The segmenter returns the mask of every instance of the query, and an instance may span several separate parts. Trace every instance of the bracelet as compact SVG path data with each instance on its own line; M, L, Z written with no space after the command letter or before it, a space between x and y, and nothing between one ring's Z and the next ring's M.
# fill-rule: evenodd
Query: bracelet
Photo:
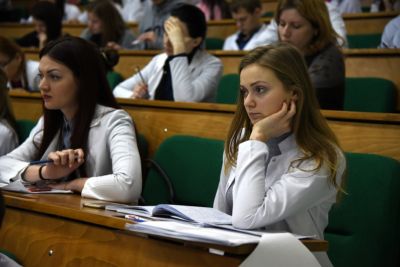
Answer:
M39 178L42 180L49 180L51 179L47 179L43 177L42 172L42 168L46 166L47 165L41 165L38 171L39 175Z

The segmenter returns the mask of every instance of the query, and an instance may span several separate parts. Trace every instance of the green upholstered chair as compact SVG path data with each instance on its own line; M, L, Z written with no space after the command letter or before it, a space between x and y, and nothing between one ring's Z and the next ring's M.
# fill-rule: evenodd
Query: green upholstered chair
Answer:
M17 120L17 132L20 144L24 142L29 135L31 131L34 127L36 124L36 122L29 120L24 120L20 119L22 120Z
M345 84L346 90L345 88L344 110L349 111L379 112L387 112L385 113L395 112L396 102L396 89L394 83L388 79L369 77L354 77L350 78L346 78Z
M236 104L239 90L240 79L238 74L226 74L221 77L221 78L217 91L216 101L217 103L226 104Z
M107 74L107 80L109 85L112 91L119 83L121 83L124 79L120 73L113 71L108 71Z
M224 43L224 39L208 37L205 40L205 45L207 50L222 50L223 48Z
M152 163L146 179L144 185L142 196L146 205L154 205L164 203L172 203L185 205L202 206L212 207L219 180L219 177L222 164L223 141L203 138L190 136L173 136L163 141L157 150Z
M325 231L325 238L329 243L328 255L335 267L374 267L381 266L390 267L399 266L400 253L400 196L399 192L400 186L400 162L390 158L378 155L370 154L346 153L347 163L348 168L345 189L348 195L343 195L340 201L334 205L329 215L329 224Z
M376 33L378 34L359 34L349 35L347 36L348 44L349 48L359 49L368 48L377 48L379 45L381 41L381 33Z

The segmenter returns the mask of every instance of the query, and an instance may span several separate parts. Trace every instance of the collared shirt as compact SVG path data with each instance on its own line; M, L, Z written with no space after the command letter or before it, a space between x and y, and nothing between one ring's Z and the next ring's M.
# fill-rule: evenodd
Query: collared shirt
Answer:
M244 50L243 49L246 45L251 39L255 33L256 33L260 30L261 26L259 26L250 34L246 36L241 31L239 34L236 40L236 42L240 50Z
M267 161L266 162L266 171L268 168L269 163L272 158L281 154L281 150L279 148L279 143L280 143L286 139L291 133L289 132L278 137L269 139L266 144L267 144L269 152ZM227 211L228 214L232 214L233 204L233 186L235 182L233 181L230 185L226 193L226 197Z
M170 68L169 63L173 58L180 57L187 57L188 59L189 65L194 55L197 50L198 49L193 49L193 50L190 54L185 53L177 54L178 55L169 56L165 62L163 69L163 74L160 82L155 92L155 96L154 99L159 100L167 100L174 101L173 92L173 87Z

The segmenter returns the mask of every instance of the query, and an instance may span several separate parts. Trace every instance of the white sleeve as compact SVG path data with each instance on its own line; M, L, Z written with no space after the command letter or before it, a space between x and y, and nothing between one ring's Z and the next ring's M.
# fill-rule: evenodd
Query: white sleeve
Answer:
M343 40L339 39L338 38L338 43L343 46L346 46L347 44L345 23L340 13L337 3L333 2L326 2L330 18L331 23L333 28L336 32ZM344 39L344 44L343 42Z
M115 97L124 98L131 98L134 89L136 85L142 82L140 77L139 74L134 74L134 75L118 84L115 88L114 87L113 93ZM155 67L159 55L154 57L153 58L141 71L141 73L146 83L149 85L149 81L152 75L154 74L153 71Z
M10 128L6 125L0 122L0 141L1 139L0 148L0 156L4 155L8 153L15 148L18 144L17 145L17 140L16 133Z
M320 202L332 196L334 188L328 184L328 172L326 168L322 168L317 171L311 171L315 168L315 163L311 161L301 165L302 170L296 168L284 174L275 182L270 187L266 189L266 171L265 160L268 156L269 152L266 144L259 141L247 141L239 145L235 182L233 190L233 197L234 201L232 214L233 224L236 227L246 229L252 229L266 226L287 218L296 213L305 211Z
M107 130L105 137L108 144L112 167L112 174L94 177L90 177L86 182L82 191L82 196L92 198L129 203L137 201L141 193L142 181L141 164L136 137L132 120L128 114L122 109L112 113L109 118L105 121Z
M43 118L41 118L37 124L32 130L28 138L18 147L6 155L0 158L0 181L7 184L11 182L9 181L20 179L20 176L23 170L28 166L30 161L34 160L38 152L40 142L41 142L43 130Z
M273 19L272 18L269 24L268 24L266 29L262 34L260 37L260 39L264 40L264 45L267 45L278 41L279 40L278 31L278 27L276 21Z
M215 96L219 81L222 74L223 67L221 61L214 57L210 57L207 61L203 62L196 67L201 70L199 75L193 75L189 66L188 58L185 56L177 56L169 61L170 66L172 83L174 100L176 101L193 102L202 102ZM197 74L200 72L196 69Z
M213 207L225 213L227 213L227 207L226 202L225 191L229 177L229 171L226 175L224 170L225 168L225 152L223 158L223 163L221 168L220 177L218 188L214 199Z
M234 34L226 38L225 42L224 40L223 50L238 50L237 44L235 47L235 43L237 34Z

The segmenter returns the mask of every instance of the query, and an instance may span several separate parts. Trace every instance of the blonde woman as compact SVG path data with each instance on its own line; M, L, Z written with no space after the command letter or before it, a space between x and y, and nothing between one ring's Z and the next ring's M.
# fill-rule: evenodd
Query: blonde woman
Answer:
M240 94L236 111L225 146L225 156L218 189L214 202L214 207L233 216L233 225L238 228L275 230L316 237L322 239L324 230L328 223L328 213L339 191L346 163L337 139L318 109L318 103L301 53L290 44L281 43L254 49L242 59L239 69L240 77ZM326 253L314 253L323 266L331 266Z

